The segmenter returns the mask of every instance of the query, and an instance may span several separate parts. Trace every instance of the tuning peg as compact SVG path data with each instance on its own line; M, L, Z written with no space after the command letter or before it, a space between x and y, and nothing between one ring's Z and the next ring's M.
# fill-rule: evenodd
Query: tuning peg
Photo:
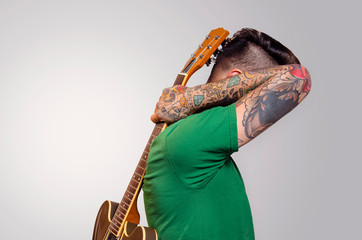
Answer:
M202 53L199 57L200 59L204 57L204 55Z
M199 46L199 48L200 50L203 46L201 43Z
M216 60L216 58L213 54L207 61L205 64L208 66L211 64L215 64Z
M219 39L221 37L217 35L215 36L215 40Z
M206 35L206 39L209 39L211 37L208 35Z
M209 49L213 46L209 45L208 44L207 49Z
M205 62L207 63L205 63L207 67L211 64L211 58L210 58Z

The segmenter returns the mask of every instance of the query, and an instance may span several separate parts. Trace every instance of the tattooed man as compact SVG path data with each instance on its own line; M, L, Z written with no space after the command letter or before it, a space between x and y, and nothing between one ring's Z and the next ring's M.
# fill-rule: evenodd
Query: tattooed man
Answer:
M254 233L251 212L241 176L236 165L230 156L234 152L260 134L299 104L306 96L310 90L311 80L308 72L290 50L274 39L265 34L252 29L243 29L234 35L218 56L207 84L189 88L180 86L165 89L151 118L153 122L163 121L171 125L155 139L150 150L144 184L144 198L147 217L150 227L155 228L161 240L192 239L229 239L254 240Z

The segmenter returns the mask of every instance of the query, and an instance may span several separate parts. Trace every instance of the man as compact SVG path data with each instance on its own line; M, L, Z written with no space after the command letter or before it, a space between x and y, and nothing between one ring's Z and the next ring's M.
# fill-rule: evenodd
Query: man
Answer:
M310 90L310 79L308 71L300 65L298 60L289 49L267 35L252 29L243 29L234 35L218 55L207 84L189 88L180 86L165 89L151 118L153 122L163 121L171 125L154 140L149 154L146 174L144 180L144 193L145 207L149 226L157 230L160 240L191 239L254 239L253 223L249 204L241 176L230 155L240 147L253 139L290 111L303 100Z

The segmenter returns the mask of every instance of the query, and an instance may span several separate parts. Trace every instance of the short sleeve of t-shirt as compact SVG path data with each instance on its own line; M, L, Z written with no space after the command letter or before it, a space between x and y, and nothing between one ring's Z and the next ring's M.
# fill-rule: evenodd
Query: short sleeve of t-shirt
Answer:
M238 151L237 126L235 104L225 107L216 107L198 114L193 115L183 120L179 121L176 125L168 134L166 141L166 147L168 158L175 172L182 182L189 187L194 188L200 188L204 186L214 177L217 172L226 162L231 160L230 155L234 152Z

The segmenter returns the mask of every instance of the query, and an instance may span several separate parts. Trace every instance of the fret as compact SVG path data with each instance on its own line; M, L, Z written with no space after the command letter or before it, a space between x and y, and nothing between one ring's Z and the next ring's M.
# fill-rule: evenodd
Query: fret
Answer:
M117 226L119 225L120 226L123 224L116 219L118 218L113 218L112 221L114 220L115 221Z
M160 124L156 124L154 128L157 129L162 130L163 128L163 124L162 122L160 126Z
M153 133L154 135L158 135L162 130L163 127L158 125L157 123L154 128Z
M122 219L122 223L124 219L125 219L126 215L127 214L119 213L118 215L119 220L120 219Z
M127 189L126 192L130 193L132 195L134 194L129 191Z
M139 182L140 178L136 179L135 178L131 178L130 183L133 181L133 184L135 184L135 187L139 187L138 186L140 182L140 180Z
M121 220L122 223L126 215L126 213L124 213L121 211L117 211L117 215L115 214L119 220Z
M116 212L116 213L113 218L116 218L118 222L121 222L122 223L126 215L124 213L120 212Z
M139 174L135 172L135 174L134 174L132 179L133 179L138 182L138 185L141 181L142 175ZM139 176L136 176L137 175Z
M127 198L127 199L131 201L132 201L132 198L129 198L129 195L125 197Z
M161 132L162 131L162 127L158 127L156 125L153 131L151 137L153 135L157 137Z
M139 184L140 183L134 180L132 178L130 183L131 185L129 186L131 186L136 189L137 189L137 188Z
M155 127L151 135L153 137L157 137L159 134L160 130L156 128Z
M130 205L132 201L130 201L125 198L124 199L123 197L122 202L128 206ZM124 206L123 208L126 210L127 210Z
M149 139L149 141L153 142L162 131L157 129L155 129L152 133Z
M133 181L137 183L137 187L139 185L141 178L139 177L136 178L136 175L133 175L133 178L131 178L131 181Z
M116 226L118 228L122 225L120 224L115 221L111 223L113 223L113 226Z
M137 189L138 185L137 181L135 184L135 182L132 178L130 182L129 181L129 186L133 188Z
M123 220L125 215L126 214L121 211L122 210L117 210L115 214L113 215L118 218L118 220L124 221Z
M121 201L122 205L120 205L123 211L124 209L125 211L124 215L125 213L126 215L126 213L128 209L129 208L125 208L127 204L128 207L130 202L126 203L124 199L122 199L122 203ZM121 211L120 209L119 211Z
M113 226L115 225L111 223L109 227L109 228L114 235L116 235L119 229L119 227L115 226Z
M116 214L115 214L113 218L112 217L112 222L113 220L114 219L119 222L122 223L123 221L123 217Z
M128 205L132 202L127 200L128 199L123 198L122 200L122 204L123 203L128 206L130 206ZM124 208L124 205L123 207L126 211L128 209Z
M128 193L124 195L129 199L132 200L134 196L133 194Z
M137 169L135 171L138 175L143 176L144 172L143 169L142 169L139 167L137 167Z
M112 221L110 225L115 229L120 229L122 225L122 223L118 223L112 220ZM118 230L117 231L118 233Z
M119 230L120 229L116 229L111 223L110 228L110 229L115 236L118 232Z
M145 149L143 153L142 154L141 158L140 159L148 160L147 159L149 154L149 150L151 149Z
M154 137L154 138L158 136L161 131L162 130L156 127L153 129L151 136L150 135L150 139L152 137Z
M110 225L110 227L111 227L115 230L116 234L120 228L121 228L122 224L119 224L112 221Z
M123 218L127 215L122 212L119 212L119 215L118 216L123 219L125 219Z
M129 188L130 187L129 185L128 188L127 189L134 194L137 192L134 190L135 189Z
M134 173L135 175L134 174L134 178L136 174L137 175L141 178L143 176L135 171Z
M145 161L141 161L138 163L138 167L142 168L142 170L146 170L145 169L147 165L147 162Z
M148 142L152 143L155 138L155 135L157 138L157 134L156 136L154 132L153 131L150 137L149 136Z

